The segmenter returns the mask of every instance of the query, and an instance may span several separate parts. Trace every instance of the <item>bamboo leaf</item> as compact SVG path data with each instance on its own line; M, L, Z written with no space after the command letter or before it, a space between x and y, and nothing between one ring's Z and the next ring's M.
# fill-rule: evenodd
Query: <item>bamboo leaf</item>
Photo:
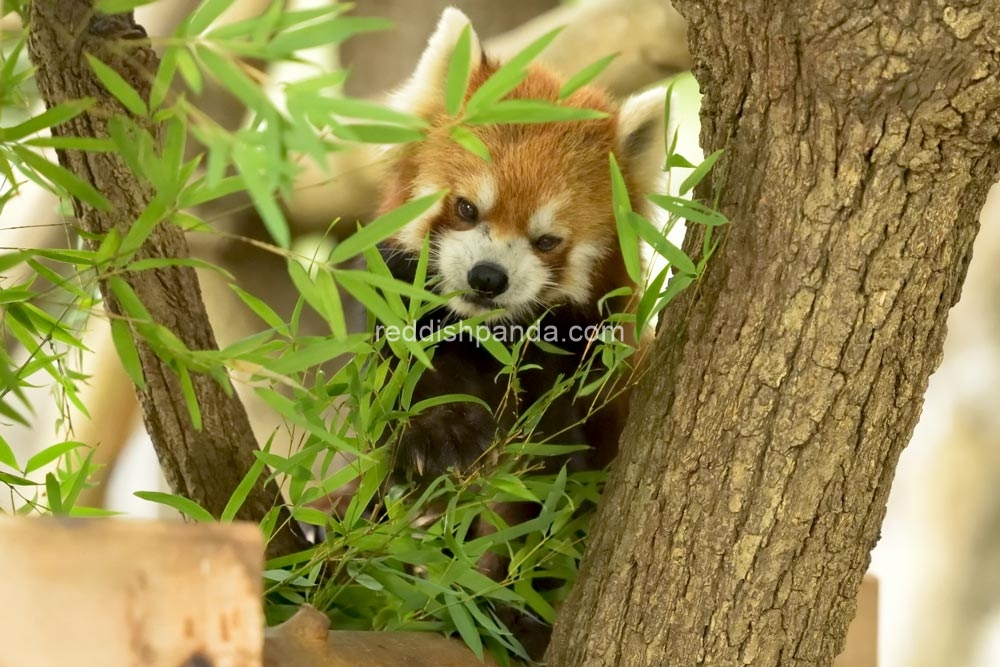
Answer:
M111 209L111 203L90 184L84 181L71 172L35 153L24 146L15 144L11 147L17 157L41 176L53 184L63 189L72 196L98 210L106 211Z
M128 271L137 272L179 266L201 269L214 272L228 280L235 280L234 276L222 266L206 260L192 257L183 258L173 257L152 257L131 262L128 266Z
M439 192L417 198L383 215L360 229L337 245L330 254L329 262L334 265L339 264L362 252L368 247L378 244L427 212L441 201L445 193Z
M0 141L13 141L21 139L41 130L57 126L71 120L91 107L94 102L94 98L87 98L80 100L74 100L59 104L38 115L12 127L0 128Z
M229 522L233 521L246 500L250 492L257 483L265 469L265 462L260 458L256 458L254 462L230 497L220 516L220 521L225 522Z
M85 151L90 152L111 152L115 150L114 142L107 138L62 136L54 136L50 137L37 137L24 141L26 145L35 147Z
M207 0L200 4L179 31L182 36L194 36L202 33L232 5L233 0Z
M590 83L607 68L607 67L619 54L615 53L606 56L585 67L568 79L561 88L558 95L559 99L565 99L584 86Z
M474 403L480 405L492 413L492 407L481 398L467 394L445 394L420 401L410 407L408 413L412 417L432 408L441 405L453 403Z
M233 155L234 161L247 186L247 191L260 215L265 227L279 246L286 249L290 246L291 238L290 230L284 215L274 198L274 188L268 180L267 159L263 152L241 143L234 147Z
M672 243L649 221L635 213L630 211L626 213L626 221L636 234L652 247L654 251L684 273L695 274L697 270L692 260L681 250Z
M53 473L47 473L45 477L46 496L49 508L54 515L59 515L63 514L63 507L61 490L57 479Z
M450 131L450 138L460 146L469 152L479 157L489 164L492 160L488 148L477 135L467 128L462 126L455 126Z
M337 277L346 274L353 278L364 282L384 292L396 294L413 299L417 299L427 303L442 305L447 303L447 299L418 285L414 285L386 276L367 271L346 270L335 270L333 276Z
M0 471L0 483L2 483L14 486L40 486L37 482L31 480L20 476Z
M19 467L16 456L6 440L0 434L0 464L5 465L13 469L18 469Z
M680 195L684 195L693 189L696 185L702 181L715 164L717 160L724 150L720 148L708 156L687 176L680 186L678 191Z
M131 329L126 321L115 318L110 321L112 340L124 368L135 386L142 390L146 387L140 359Z
M337 44L356 34L392 29L395 25L387 19L372 17L352 17L339 17L332 20L314 23L291 29L277 35L268 43L268 53L275 56L293 53L299 50L322 46Z
M234 284L228 285L253 312L278 333L284 336L289 336L289 331L287 323L269 306L263 301Z
M679 217L698 224L702 224L711 227L723 225L729 222L728 218L722 213L697 202L683 198L662 194L648 194L647 198L661 208Z
M658 303L661 289L670 271L669 266L665 266L658 273L649 283L643 293L636 310L636 330L640 332L644 330L647 324L651 321L651 318L660 310L655 307Z
M378 124L340 124L332 127L333 134L342 139L363 143L390 144L412 143L425 139L425 134L418 129L394 125Z
M557 28L544 35L530 44L512 58L479 87L469 100L466 107L467 114L473 115L498 101L519 85L526 77L525 69L529 63L551 43L563 28Z
M501 101L466 118L465 122L470 125L504 123L518 124L579 121L606 118L608 114L597 110L569 107L543 101L518 99Z
M130 113L136 116L148 116L148 111L147 105L138 92L116 71L93 56L87 54L87 58L95 74L104 86Z
M188 517L200 522L214 522L215 518L206 510L193 501L178 495L168 493L148 491L137 491L132 494L143 500L163 505L171 508Z
M623 258L628 275L636 284L641 282L642 265L637 234L633 226L628 223L628 214L632 212L627 188L615 157L612 153L610 157L612 184L612 196L614 212Z
M132 256L147 240L155 228L167 214L167 207L163 199L158 196L152 199L141 214L129 228L122 240L119 250L119 256L116 263L120 266L124 266Z
M138 7L150 4L156 0L99 0L95 6L96 11L105 14L119 14L131 11Z
M344 97L322 98L318 103L324 111L336 115L370 121L376 123L394 124L414 128L423 128L428 125L423 119L369 101Z
M86 445L77 441L67 441L47 447L30 458L26 464L23 473L28 474L60 458L69 452Z
M197 48L196 52L198 57L212 76L230 92L248 107L264 116L271 116L275 114L275 109L261 86L247 75L241 67L212 49L203 46ZM184 74L184 61L180 59L179 64Z
M476 625L471 614L466 608L466 604L474 604L471 602L463 603L453 594L446 593L444 596L448 613L462 639L479 660L483 660L483 644Z
M471 52L471 26L466 24L459 36L454 50L449 61L445 85L445 96L446 108L448 115L453 117L457 116L466 91L470 74Z
M190 373L186 367L181 366L177 370L181 385L181 392L186 404L193 427L196 431L202 431L202 418L198 401L192 378Z

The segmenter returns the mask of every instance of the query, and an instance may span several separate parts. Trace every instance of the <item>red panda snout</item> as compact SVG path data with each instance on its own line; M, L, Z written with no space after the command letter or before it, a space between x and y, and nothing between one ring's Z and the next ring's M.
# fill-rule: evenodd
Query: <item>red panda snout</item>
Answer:
M482 222L472 229L443 231L435 238L433 267L440 278L440 292L450 295L449 307L457 316L470 317L484 314L493 310L502 310L495 319L521 320L535 317L551 304L543 301L543 292L554 280L551 269L536 254L526 238L498 237L487 222Z
M481 262L474 265L466 276L470 286L474 291L474 296L492 299L501 295L507 288L509 284L508 274L504 268L490 262Z

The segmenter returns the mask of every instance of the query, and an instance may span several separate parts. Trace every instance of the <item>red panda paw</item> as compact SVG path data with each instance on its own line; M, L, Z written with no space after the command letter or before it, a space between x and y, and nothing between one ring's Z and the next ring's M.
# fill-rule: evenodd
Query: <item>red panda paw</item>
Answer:
M464 475L488 462L490 449L496 440L497 425L492 414L481 405L473 403L455 403L433 407L414 418L404 432L396 448L394 459L394 469L396 478L401 481L412 479L424 484L452 470Z

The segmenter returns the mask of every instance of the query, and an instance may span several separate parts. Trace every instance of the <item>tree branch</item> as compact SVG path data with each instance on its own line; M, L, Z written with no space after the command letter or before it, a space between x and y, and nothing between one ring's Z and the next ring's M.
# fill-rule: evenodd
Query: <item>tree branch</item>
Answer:
M220 384L206 375L190 374L203 419L202 429L195 429L182 398L182 386L177 374L133 330L147 387L138 391L146 425L167 479L174 491L198 503L218 518L252 463L257 445L244 408L235 395L227 396ZM128 14L110 16L97 13L89 0L54 0L30 3L29 55L37 70L36 77L40 93L49 107L65 101L90 97L98 101L87 112L52 130L56 136L106 137L108 120L128 112L105 90L85 58L89 53L111 67L146 100L159 60L144 39L146 31ZM154 197L150 183L140 180L117 154L60 150L59 163L102 193L113 204L109 211L99 211L74 197L73 208L91 247L114 228L124 235ZM171 267L126 273L122 276L157 323L169 329L191 350L217 350L194 270L187 267ZM138 251L136 259L156 257L183 258L189 254L182 230L167 222L161 222ZM277 484L257 482L236 517L257 523L282 500ZM286 510L281 508L277 531L267 549L270 556L294 552L306 546ZM100 281L109 317L123 317L122 305L112 296L106 279ZM146 119L134 118L156 137L158 129Z

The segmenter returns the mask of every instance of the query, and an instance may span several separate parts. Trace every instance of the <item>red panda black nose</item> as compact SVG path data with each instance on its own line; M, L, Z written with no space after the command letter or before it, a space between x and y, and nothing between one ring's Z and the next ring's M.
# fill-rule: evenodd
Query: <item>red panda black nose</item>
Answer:
M508 287L508 277L503 268L495 264L487 262L482 262L473 266L468 273L467 278L470 287L479 294L490 297L496 297L503 293Z

